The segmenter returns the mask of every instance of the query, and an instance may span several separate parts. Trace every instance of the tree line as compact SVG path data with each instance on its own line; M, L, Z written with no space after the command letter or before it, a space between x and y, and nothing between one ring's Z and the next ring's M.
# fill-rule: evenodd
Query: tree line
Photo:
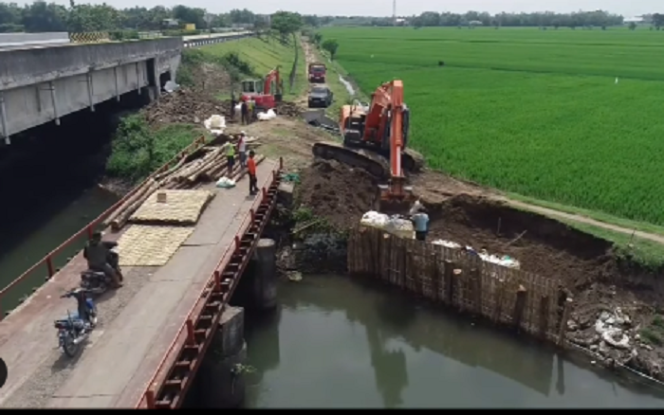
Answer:
M298 13L278 12L270 16L258 15L246 9L236 9L220 14L209 13L205 9L180 5L170 8L159 6L151 8L137 7L118 9L106 4L78 4L72 0L67 7L52 2L38 1L24 5L0 2L0 32L36 32L59 31L77 32L134 30L140 31L180 29L186 24L194 24L197 29L223 28L238 24L251 24L258 30L271 28L283 33L293 33L303 26L317 27L331 25L388 26L396 24L392 18L299 15ZM623 24L622 16L603 11L564 13L543 12L539 13L502 13L493 15L486 12L469 11L464 14L428 11L419 15L405 18L405 23L416 27L457 26L469 26L478 25L502 27L603 27ZM658 28L664 26L664 14L654 13L644 17L646 22Z
M267 19L246 9L237 9L221 14L210 14L205 9L180 5L170 8L159 6L151 8L137 7L118 9L106 4L78 4L71 0L68 7L51 2L38 1L22 6L15 3L0 3L0 33L17 32L44 32L57 31L78 32L131 30L142 31L177 29L186 24L195 24L197 29L204 29L220 27L229 27L235 24L247 24L266 25Z

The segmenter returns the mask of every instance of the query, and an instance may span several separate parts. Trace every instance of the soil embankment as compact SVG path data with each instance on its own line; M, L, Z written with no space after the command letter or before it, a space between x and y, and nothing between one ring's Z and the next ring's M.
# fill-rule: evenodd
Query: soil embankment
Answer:
M664 288L658 277L662 271L645 270L628 259L614 255L610 242L579 231L555 220L532 213L514 209L485 196L478 191L468 193L460 191L464 186L449 188L443 195L423 187L432 180L430 172L413 179L415 193L421 195L433 194L434 198L423 197L431 212L430 239L444 239L499 255L508 255L519 260L523 271L558 280L574 299L574 307L568 323L568 340L598 352L606 362L624 364L640 370L659 379L664 378L659 370L659 355L663 352L657 322L661 319L658 315L664 295ZM311 210L315 217L324 217L337 229L357 225L363 213L371 209L377 179L366 172L350 169L336 162L316 161L302 173L301 183L296 190L296 200ZM621 330L631 340L628 347L609 347L596 330L596 324L603 312L613 313L617 310L628 315L629 324Z

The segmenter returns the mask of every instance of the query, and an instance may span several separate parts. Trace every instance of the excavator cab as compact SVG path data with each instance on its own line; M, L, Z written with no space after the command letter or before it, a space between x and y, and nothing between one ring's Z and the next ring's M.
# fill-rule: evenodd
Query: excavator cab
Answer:
M241 83L241 87L242 93L251 94L259 94L263 93L263 82L260 80L251 79L253 80L243 80Z

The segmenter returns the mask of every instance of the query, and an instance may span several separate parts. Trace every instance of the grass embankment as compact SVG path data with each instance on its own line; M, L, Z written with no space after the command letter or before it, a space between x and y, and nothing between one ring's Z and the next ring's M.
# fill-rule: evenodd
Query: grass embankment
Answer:
M603 212L630 219L664 225L664 215L659 196L664 190L664 176L659 173L658 154L664 153L664 124L660 123L658 86L664 81L664 48L661 31L633 32L621 29L602 31L479 29L474 30L393 28L387 29L344 28L323 30L323 36L336 38L340 44L338 59L366 92L387 79L404 79L407 101L412 110L412 145L425 154L430 165L489 186L536 198Z
M284 100L293 100L300 96L305 90L307 86L307 81L305 67L305 57L299 39L289 38L285 41L276 36L264 36L260 38L248 38L235 41L205 46L200 49L211 61L222 58L230 53L236 53L242 61L247 63L251 68L252 76L246 75L247 79L263 77L272 70L280 66L280 75L283 80L284 90ZM298 54L297 68L292 88L289 84L289 77L295 60L296 50ZM220 98L226 99L230 97L230 92L220 93Z
M151 130L141 113L124 117L114 139L112 152L107 164L107 174L112 177L120 178L132 184L136 183L147 177L154 171L173 158L177 153L190 144L196 138L205 133L200 127L192 124L177 124L167 125Z
M199 94L206 93L213 95L217 99L228 99L233 88L239 93L239 82L243 79L257 79L262 78L275 67L280 66L284 89L284 100L292 100L301 96L307 86L305 57L298 39L284 42L274 37L265 36L261 39L251 38L212 45L196 49L184 50L177 80L184 88L194 88ZM126 117L122 120L113 143L113 151L107 165L108 175L133 184L148 176L154 170L169 160L195 139L206 132L200 124L170 124L150 127L143 113L139 113ZM294 65L296 48L298 48L298 59L292 89L289 84L289 75ZM220 80L218 74L210 72L224 72L229 76Z
M664 176L658 174L657 154L664 152L664 143L659 138L664 132L664 125L659 120L657 86L662 86L664 53L652 58L652 53L664 51L661 32L632 32L619 28L602 31L487 29L470 30L393 28L381 29L353 28L332 28L321 31L324 37L338 39L340 46L337 58L346 76L350 75L364 91L371 91L382 82L396 78L404 80L407 102L412 110L412 144L427 157L428 164L451 174L510 192L515 199L633 229L664 235L664 211L659 200L664 187ZM656 265L664 262L664 247L660 244L594 226L567 221L572 226L612 241L620 252L628 251L643 262Z

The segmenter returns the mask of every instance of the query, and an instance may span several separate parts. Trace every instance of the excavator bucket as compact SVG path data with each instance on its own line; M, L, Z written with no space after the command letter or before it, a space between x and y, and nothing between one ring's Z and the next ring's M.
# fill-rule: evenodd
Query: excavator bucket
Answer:
M399 214L403 215L407 214L415 200L417 199L413 192L412 186L405 185L405 178L392 178L388 184L382 185L378 185L378 192L376 200L376 210L382 213L390 215L395 214Z

